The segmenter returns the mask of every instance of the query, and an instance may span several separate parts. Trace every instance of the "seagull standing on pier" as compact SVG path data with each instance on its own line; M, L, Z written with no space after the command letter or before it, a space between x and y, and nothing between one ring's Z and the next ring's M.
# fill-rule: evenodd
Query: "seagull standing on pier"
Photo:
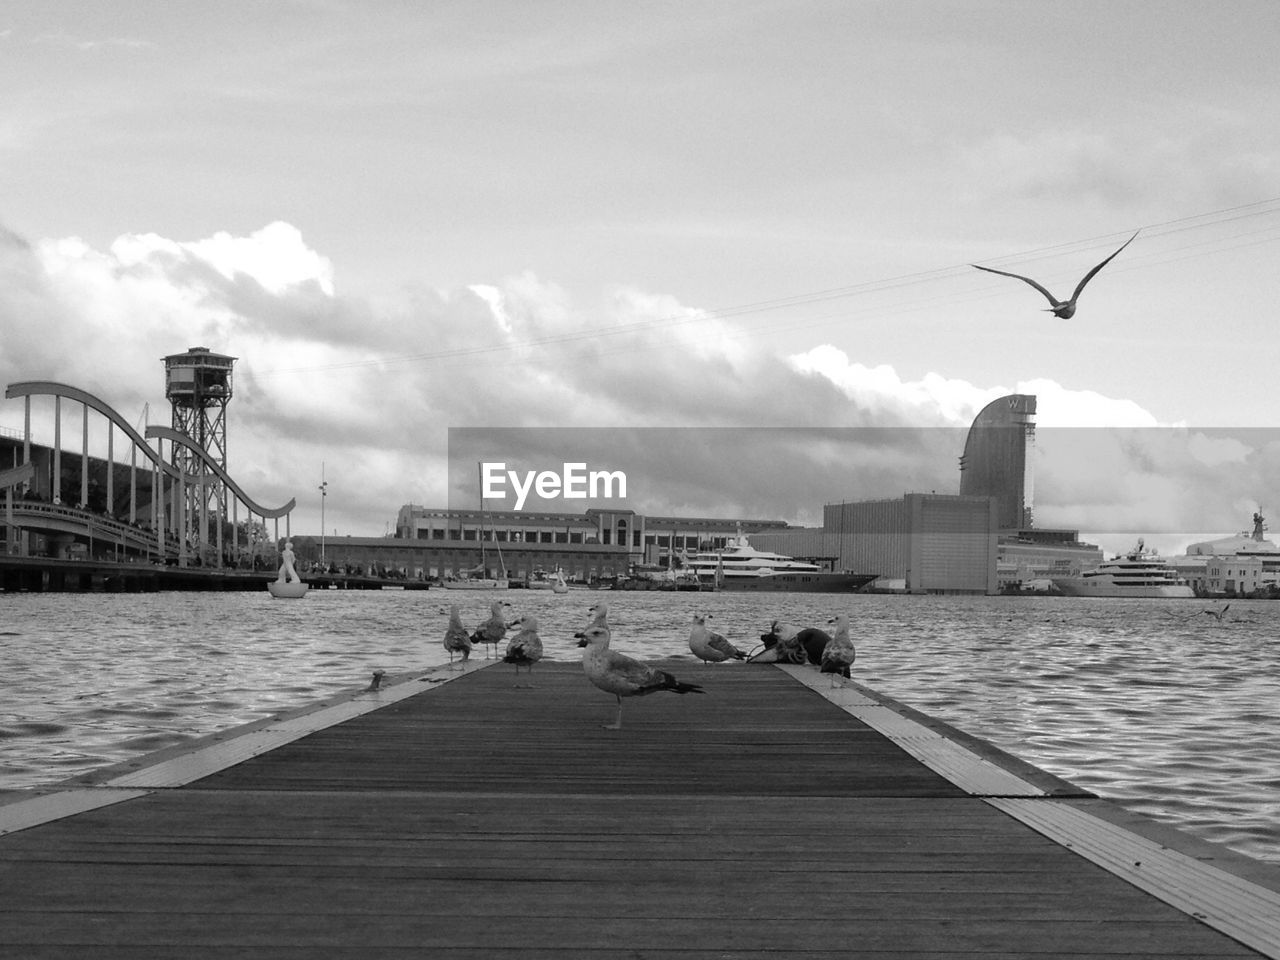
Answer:
M484 644L486 652L486 660L490 657L490 646L494 647L493 654L496 658L496 646L506 635L507 627L502 607L510 605L502 601L494 601L491 605L489 619L482 623L471 636L472 643Z
M832 687L836 686L839 677L851 678L851 667L855 660L856 649L849 636L849 621L847 615L841 615L828 622L836 624L835 634L826 645L821 655L820 673L832 673Z
M681 694L704 692L699 685L678 681L673 675L642 662L609 650L611 635L606 626L591 626L581 634L579 646L584 648L583 665L586 676L599 689L614 694L618 705L615 723L605 725L605 729L621 730L622 697L641 696L665 690Z
M688 643L692 652L704 662L721 662L732 659L746 659L746 654L735 646L721 634L708 630L705 623L708 615L694 613Z
M461 653L464 662L468 659L472 648L472 641L466 629L461 622L459 607L457 604L452 604L449 611L449 623L445 632L443 644L450 657L450 668L453 667L455 653Z
M525 614L519 622L520 628L508 643L503 661L514 664L518 680L520 666L524 665L531 675L533 664L543 657L543 645L537 631L539 625L535 616Z
M1075 313L1077 300L1085 286L1104 266L1135 239L1139 231L1135 231L1134 235L1109 256L1090 270L1078 283L1070 298L1065 301L1059 301L1043 286L1031 278L1009 272L972 264L977 269L1022 280L1036 289L1047 298L1051 306L1047 309L1057 317L1063 319L1070 319Z

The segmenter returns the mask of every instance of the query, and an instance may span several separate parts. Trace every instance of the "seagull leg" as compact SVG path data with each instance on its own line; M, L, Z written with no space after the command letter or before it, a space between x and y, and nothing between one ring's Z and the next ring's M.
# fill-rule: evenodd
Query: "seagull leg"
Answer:
M620 696L615 695L617 700L617 713L615 722L610 725L604 725L604 729L615 730L621 730L622 704L622 700Z

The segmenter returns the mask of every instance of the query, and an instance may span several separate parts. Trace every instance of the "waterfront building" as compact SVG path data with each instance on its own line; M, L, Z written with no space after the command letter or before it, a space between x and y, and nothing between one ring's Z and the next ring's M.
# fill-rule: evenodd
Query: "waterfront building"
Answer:
M589 509L583 512L459 510L405 504L398 512L396 526L397 549L413 548L419 558L413 567L426 577L452 576L481 563L481 544L486 544L484 562L491 571L497 568L497 551L501 551L502 565L513 579L525 580L535 572L561 569L569 580L586 580L625 577L632 566L639 564L667 568L700 551L721 549L741 531L749 533L788 528L784 520L681 517L641 514L629 509Z
M1180 575L1185 576L1199 594L1214 596L1239 596L1261 591L1274 591L1280 588L1280 547L1265 536L1266 529L1265 519L1259 511L1252 516L1253 529L1230 536L1189 544L1184 555L1171 560Z
M1001 532L1022 530L1033 526L1034 455L1036 399L1034 395L1012 394L994 400L982 409L971 424L960 461L960 495L965 496L989 496L996 499L998 524Z
M1086 571L1097 568L1104 558L1102 549L1096 545L1080 541L1076 530L1026 528L1001 535L999 542L998 578L1001 591L1036 584L1045 589L1054 577L1077 576Z
M752 546L795 556L824 557L833 570L877 574L873 589L928 594L991 594L997 591L996 567L998 542L996 498L929 493L908 493L899 498L825 504L823 528L803 528L752 536Z

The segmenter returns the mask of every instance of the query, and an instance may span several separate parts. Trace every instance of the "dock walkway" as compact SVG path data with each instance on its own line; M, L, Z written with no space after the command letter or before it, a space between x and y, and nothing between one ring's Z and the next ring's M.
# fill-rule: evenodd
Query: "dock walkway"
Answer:
M20 958L363 958L810 958L1207 958L1280 956L1280 885L1275 868L1146 822L857 685L835 690L811 668L679 662L667 668L706 687L706 695L660 695L626 703L621 732L603 730L615 703L586 682L577 663L539 663L521 689L505 665L435 668L382 687L93 774L40 797L7 797L0 819L0 956Z

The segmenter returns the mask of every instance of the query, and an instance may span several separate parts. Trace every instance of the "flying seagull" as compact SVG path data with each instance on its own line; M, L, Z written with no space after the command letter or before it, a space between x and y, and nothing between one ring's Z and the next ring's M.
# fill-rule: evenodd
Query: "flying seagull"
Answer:
M1109 256L1090 270L1078 283L1070 298L1065 301L1059 301L1043 286L1030 278L1017 274L988 267L972 264L977 269L1022 280L1036 289L1047 298L1051 305L1049 309L1057 318L1070 319L1075 313L1077 299L1088 282L1136 237L1139 231L1135 231L1134 235Z

